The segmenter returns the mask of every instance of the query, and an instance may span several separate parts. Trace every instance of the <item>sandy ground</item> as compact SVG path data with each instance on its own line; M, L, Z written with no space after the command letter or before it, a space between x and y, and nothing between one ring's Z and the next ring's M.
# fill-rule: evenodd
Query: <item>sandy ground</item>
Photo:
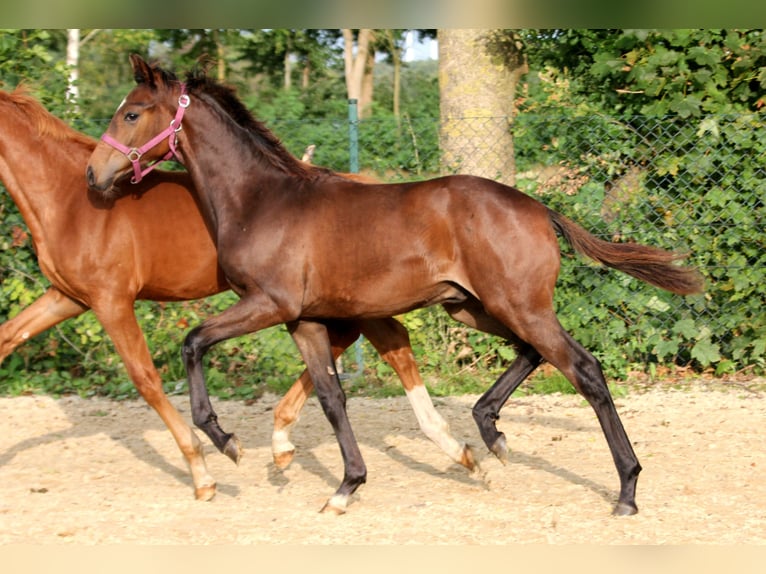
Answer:
M766 395L739 385L721 391L702 385L685 390L653 389L616 399L617 407L644 470L638 480L639 515L613 518L610 513L617 496L618 480L607 446L591 408L579 397L556 395L512 398L502 412L498 427L507 434L511 455L505 467L484 449L470 415L473 396L434 399L456 436L474 446L483 471L473 475L452 461L422 435L405 398L349 400L348 411L368 467L368 482L359 489L344 516L327 516L317 512L339 484L343 465L335 439L315 398L310 400L292 437L299 450L291 467L281 472L271 463L270 440L272 410L279 397L267 395L254 404L216 402L223 429L238 433L246 452L238 468L205 440L208 464L220 487L212 502L196 502L183 458L157 416L143 402L33 396L0 399L0 544L340 544L502 544L531 543L621 545L646 544L766 544ZM186 396L171 399L189 419Z

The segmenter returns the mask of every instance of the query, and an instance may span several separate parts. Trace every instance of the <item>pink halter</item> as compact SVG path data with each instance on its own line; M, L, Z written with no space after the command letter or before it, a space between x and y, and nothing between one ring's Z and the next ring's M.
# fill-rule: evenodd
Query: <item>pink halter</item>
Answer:
M102 140L124 154L133 165L134 175L130 180L133 185L140 182L144 176L154 169L158 163L169 159L176 155L177 134L182 128L182 120L186 109L190 104L190 98L186 91L186 85L181 83L181 94L178 100L179 107L174 118L170 123L169 127L140 147L130 148L114 139L106 133L101 136ZM142 155L157 145L165 138L168 138L169 151L160 159L150 164L142 172L140 162Z

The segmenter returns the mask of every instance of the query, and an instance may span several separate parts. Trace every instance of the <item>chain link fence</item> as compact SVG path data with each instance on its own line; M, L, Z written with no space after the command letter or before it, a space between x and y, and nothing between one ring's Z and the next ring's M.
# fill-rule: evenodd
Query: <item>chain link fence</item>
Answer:
M562 246L562 269L557 289L557 310L563 323L581 343L592 349L612 375L621 376L632 368L652 370L663 364L727 374L763 367L766 354L766 260L764 222L766 195L766 132L759 114L718 115L697 119L673 117L627 117L520 114L512 124L513 142L479 141L495 118L450 119L451 131L458 125L466 145L456 153L468 156L480 153L489 156L489 164L504 166L498 176L582 224L598 236L611 241L636 241L690 254L687 263L699 267L707 282L703 295L682 297L666 293L622 274L597 267ZM388 182L420 178L442 174L438 120L404 118L398 122L369 120L360 121L359 152L361 168ZM345 168L344 129L336 129L329 141L306 140L318 132L299 122L270 122L271 126L298 154L303 145L318 144L315 163ZM455 339L467 340L462 330L436 320L443 332L435 338L460 354L487 353L485 342L455 344ZM485 363L502 362L508 357L498 356L499 341ZM365 353L366 366L379 372L375 354ZM515 161L515 173L508 174L509 154Z

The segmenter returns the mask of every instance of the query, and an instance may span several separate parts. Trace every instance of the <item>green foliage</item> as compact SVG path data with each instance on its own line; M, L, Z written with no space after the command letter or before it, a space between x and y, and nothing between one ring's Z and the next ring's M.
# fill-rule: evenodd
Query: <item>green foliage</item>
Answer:
M569 81L568 88L576 99L583 98L605 111L613 113L657 115L676 114L681 117L699 117L711 113L751 112L760 109L766 103L763 98L766 87L766 32L761 29L748 30L724 29L696 29L644 30L574 30L528 31L524 34L532 62L541 68L547 65L566 76Z
M548 163L566 166L579 177L585 176L589 182L570 194L532 182L521 182L529 191L543 193L544 203L571 216L604 237L627 239L692 253L691 264L697 265L708 280L705 295L677 298L622 275L596 270L580 259L565 254L556 297L562 322L585 346L595 350L608 373L617 377L637 364L674 363L724 374L750 366L763 367L765 329L762 288L766 264L763 237L766 141L762 119L755 114L717 115L693 123L675 118L627 117L601 120L596 116L553 117L549 114L520 116L525 134L544 133L550 149L556 148ZM641 173L621 198L609 191L626 182L633 171ZM605 221L604 209L611 200L611 211Z
M683 305L663 294L611 281L595 285L577 270L564 268L557 296L570 325L594 345L601 336L623 349L624 359L614 353L602 358L608 366L624 371L631 361L650 364L670 361L724 374L750 367L763 370L766 326L762 309L764 268L764 201L766 141L762 111L766 89L764 30L568 30L526 35L532 60L548 69L532 77L518 132L517 150L534 165L558 163L590 182L574 193L557 195L551 185L540 190L534 181L526 189L546 193L545 202L586 222L605 237L619 237L689 251L708 281L705 296L687 298ZM590 309L574 294L585 285L599 290L599 306ZM614 188L629 180L630 174L637 174L628 193L615 193ZM614 202L608 223L602 219L607 202ZM602 293L613 290L616 296L606 299Z

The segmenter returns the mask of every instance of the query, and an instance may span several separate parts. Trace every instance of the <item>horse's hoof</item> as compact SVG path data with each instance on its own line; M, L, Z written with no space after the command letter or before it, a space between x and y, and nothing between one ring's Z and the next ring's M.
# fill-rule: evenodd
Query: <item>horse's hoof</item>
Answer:
M345 514L346 512L345 508L342 508L334 505L329 501L318 511L322 514L326 514L338 516Z
M242 456L242 450L240 441L236 435L232 434L224 447L222 452L228 457L236 464L238 465Z
M490 449L492 453L496 456L501 463L506 464L508 460L508 451L505 437L502 432Z
M195 488L195 496L196 500L205 502L213 499L216 493L216 483L211 484L213 485L209 485Z
M637 514L638 512L637 506L633 503L618 502L613 510L612 515L617 516L628 516Z
M277 453L273 453L273 458L275 466L281 470L286 469L290 464L294 458L295 450L290 450Z
M470 446L464 445L460 463L462 465L470 471L472 472L478 469L473 452Z
M336 494L330 498L320 511L323 514L330 514L338 516L344 514L345 514L348 501L348 495Z

